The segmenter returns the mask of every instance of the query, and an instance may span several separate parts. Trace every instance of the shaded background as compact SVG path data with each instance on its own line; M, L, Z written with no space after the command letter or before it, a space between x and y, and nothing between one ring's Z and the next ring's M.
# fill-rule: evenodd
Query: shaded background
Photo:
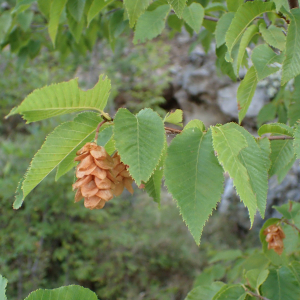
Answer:
M80 86L86 89L93 86L101 73L107 74L112 81L112 92L107 110L112 116L119 107L126 107L134 113L144 107L151 107L163 116L170 109L181 108L184 112L185 123L194 118L199 118L207 125L237 120L236 97L237 84L217 73L215 65L215 54L186 32L177 33L172 41L168 39L171 32L166 32L163 36L149 43L133 47L130 37L124 36L118 39L114 53L105 42L100 42L86 58L75 52L62 60L57 53L50 53L44 49L33 61L22 61L6 49L0 55L0 69L2 75L0 81L0 203L0 273L8 279L8 300L24 299L32 290L39 288L52 288L75 283L91 289L103 300L120 299L184 299L188 291L202 280L227 279L235 280L239 277L231 269L231 261L240 257L255 254L254 247L259 247L258 233L262 220L256 219L255 227L250 231L247 211L237 198L230 179L225 180L225 191L218 209L210 219L204 230L201 246L197 247L181 218L175 203L163 186L161 207L140 190L136 189L132 197L128 192L112 200L101 210L90 211L84 208L83 203L73 204L74 195L71 186L75 176L70 172L55 183L53 173L41 183L27 198L21 209L17 211L12 209L15 189L35 153L41 145L46 135L60 122L68 120L73 116L67 116L27 125L18 115L5 120L5 116L13 106L18 105L32 90L48 84L79 77ZM267 217L274 216L270 205L284 203L288 199L299 201L299 167L295 166L279 186L275 177L271 178ZM275 75L271 81L265 81L259 89L243 125L250 131L257 130L256 117L263 105L273 98L277 91L279 80ZM217 258L220 252L228 253L227 258ZM200 273L209 266L204 273Z

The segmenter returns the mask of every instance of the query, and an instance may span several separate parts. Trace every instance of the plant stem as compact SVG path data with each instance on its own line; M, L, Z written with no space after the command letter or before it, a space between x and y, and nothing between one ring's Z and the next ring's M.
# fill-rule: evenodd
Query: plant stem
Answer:
M258 294L254 293L246 288L247 287L244 287L245 291L250 295L259 299L264 300L271 300L267 298Z
M215 22L218 22L219 19L214 17L208 16L204 16L204 19Z
M300 233L300 229L295 225L290 222L286 219L284 219L283 222L289 225L295 229Z
M268 139L271 140L282 140L293 139L293 137L287 136L269 136Z
M103 121L99 123L96 129L95 137L94 141L97 142L98 137L99 133L99 131L102 125L106 122L107 122L107 120L103 120Z
M168 133L174 134L178 134L182 132L182 130L172 128L168 127L164 127L165 131Z

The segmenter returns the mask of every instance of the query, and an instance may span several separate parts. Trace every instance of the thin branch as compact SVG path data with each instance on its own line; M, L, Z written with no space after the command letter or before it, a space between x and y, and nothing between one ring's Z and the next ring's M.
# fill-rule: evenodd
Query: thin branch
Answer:
M99 133L99 131L102 125L107 122L107 120L103 120L103 121L99 123L96 129L95 137L94 141L97 142L98 137Z
M167 133L174 134L179 134L183 131L181 130L168 127L164 127L164 128Z
M268 139L271 140L284 140L293 139L293 137L287 136L269 136Z
M295 229L300 233L300 229L295 225L290 222L286 219L284 219L283 222L289 225Z
M214 17L208 16L204 16L204 19L215 22L218 22L219 20L219 19Z
M244 286L245 291L250 295L259 299L264 300L270 300L270 299L255 293L251 291L245 287Z

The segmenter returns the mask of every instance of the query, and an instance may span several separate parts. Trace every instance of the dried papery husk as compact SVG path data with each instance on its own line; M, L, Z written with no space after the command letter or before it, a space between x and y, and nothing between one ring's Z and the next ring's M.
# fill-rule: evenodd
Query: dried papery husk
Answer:
M109 155L104 148L93 143L86 143L77 153L75 161L80 161L76 168L76 173L77 180L73 185L73 189L77 190L75 196L75 202L77 202L84 198L84 206L90 209L100 209L104 207L105 203L113 198L112 190L117 182L116 178L111 173L114 163L113 159Z
M127 166L122 162L121 162L119 154L116 152L112 157L112 158L114 162L114 167L111 173L116 179L117 180L115 188L113 192L115 196L119 196L123 192L124 188L125 187L132 195L134 191L132 187L133 180L129 173L127 169Z
M281 227L274 224L272 225L271 225L264 230L263 234L266 235L266 240L268 243L268 249L274 249L275 252L280 255L282 254L284 247L283 239L285 238L285 235Z

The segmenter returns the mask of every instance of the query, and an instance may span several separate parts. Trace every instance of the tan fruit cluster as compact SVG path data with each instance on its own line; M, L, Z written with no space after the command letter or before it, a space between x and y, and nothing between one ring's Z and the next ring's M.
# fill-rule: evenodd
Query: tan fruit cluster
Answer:
M77 190L75 196L75 202L77 202L84 198L84 204L86 208L93 209L100 209L104 207L107 201L111 200L115 194L116 197L121 194L125 187L133 194L133 189L131 185L133 181L125 165L120 161L120 157L117 153L112 157L106 152L105 148L94 143L87 143L77 152L74 160L80 162L76 168L76 174L77 180L73 185L73 189Z
M266 240L268 243L268 249L274 249L275 252L280 255L282 254L284 246L283 241L283 240L285 237L285 235L281 227L279 226L273 225L271 225L265 229L263 233L265 236L266 234Z

